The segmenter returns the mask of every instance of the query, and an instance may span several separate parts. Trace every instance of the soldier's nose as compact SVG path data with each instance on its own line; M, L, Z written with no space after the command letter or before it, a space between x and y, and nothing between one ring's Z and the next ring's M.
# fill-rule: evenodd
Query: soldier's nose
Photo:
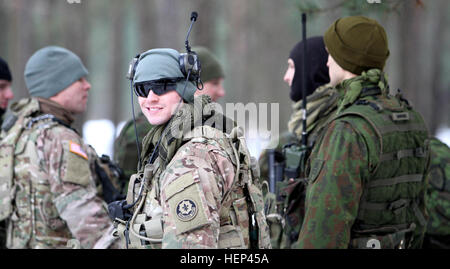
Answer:
M152 91L150 91L147 97L147 101L152 102L158 101L159 100L159 96L157 95Z
M6 89L6 95L5 93L6 99L10 100L14 98L14 94L11 89L11 87L8 87L7 91Z

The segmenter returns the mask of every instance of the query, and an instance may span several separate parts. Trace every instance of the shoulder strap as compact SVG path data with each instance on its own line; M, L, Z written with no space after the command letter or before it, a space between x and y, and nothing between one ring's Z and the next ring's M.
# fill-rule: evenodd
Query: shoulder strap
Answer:
M12 114L11 118L3 130L2 129L0 148L0 166L2 170L0 174L0 220L8 218L12 211L12 205L11 203L14 198L13 184L14 176L14 159L16 154L20 154L24 149L26 144L29 139L35 139L40 131L45 130L62 123L55 117L52 115L42 115L35 117L28 117L39 110L39 107L34 105L32 99L30 106L25 107L26 111L22 113ZM31 132L26 141L21 141L20 138L25 130L29 130L32 129ZM35 132L36 129L39 132Z
M15 104L19 109L11 112L2 126L0 149L0 165L1 169L0 178L0 220L3 220L9 217L12 212L12 201L14 198L13 184L14 172L14 158L17 144L30 119L28 116L39 110L39 106L36 100L34 103L32 99L27 99Z

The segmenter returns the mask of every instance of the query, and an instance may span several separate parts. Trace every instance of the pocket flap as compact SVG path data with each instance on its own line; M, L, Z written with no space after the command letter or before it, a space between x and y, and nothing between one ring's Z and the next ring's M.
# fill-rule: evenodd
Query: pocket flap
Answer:
M181 176L171 183L169 185L165 190L166 194L166 200L168 200L173 196L178 193L181 192L188 187L195 183L194 177L191 171Z
M311 164L311 170L309 176L309 183L313 183L317 178L320 173L325 162L324 160L320 159L314 159Z

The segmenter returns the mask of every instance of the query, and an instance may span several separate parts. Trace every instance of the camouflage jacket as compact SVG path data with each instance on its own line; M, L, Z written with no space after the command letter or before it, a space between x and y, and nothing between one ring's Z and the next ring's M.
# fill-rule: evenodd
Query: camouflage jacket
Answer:
M220 245L221 238L218 236L228 236L220 233L221 227L221 222L228 222L232 228L232 219L224 220L220 213L223 198L232 188L235 175L235 169L232 160L234 156L224 150L215 140L197 139L189 142L182 146L161 176L160 182L161 190L161 197L163 212L167 212L163 219L164 225L163 248L218 248L249 247L249 240L248 227L242 227L240 236L244 241L230 241L228 245ZM248 216L237 211L236 218L247 218L242 223L249 223ZM189 215L189 210L184 210L183 206L190 203L193 206ZM235 206L246 206L246 201L238 200ZM239 232L229 230L230 240L233 233ZM190 190L183 191L187 186ZM243 192L239 194L244 198Z
M424 247L431 248L450 248L450 148L445 144L436 138L432 138L430 143L431 155L431 164L429 178L429 184L427 190L427 200L426 204L430 216L425 237Z
M7 248L104 248L113 247L114 239L111 235L113 227L108 215L105 204L97 194L92 159L96 154L92 149L86 145L76 131L70 128L71 115L60 106L46 99L27 98L19 101L11 107L17 118L14 125L7 130L2 130L0 149L0 163L4 173L12 176L9 187L12 192L11 211L8 223ZM10 164L9 157L3 154L9 151L12 142L14 156ZM10 179L1 177L2 184ZM16 136L17 142L9 141Z
M138 158L136 142L136 138L133 120L127 121L119 135L116 139L114 143L114 159L118 166L123 170L124 176L127 180L135 173L137 172L138 166ZM150 130L152 127L142 112L136 118L136 130L137 128L139 142L142 142L145 136ZM123 183L122 186L121 193L125 195L127 188L127 182Z
M427 144L428 132L421 116L410 107L402 97L389 95L385 76L380 70L372 69L355 78L346 80L336 88L343 93L339 101L337 115L330 120L326 130L321 136L314 147L310 158L304 220L296 247L303 248L392 248L396 247L407 248L417 248L421 246L426 220L426 212L424 204L426 180L429 164L429 157Z
M0 221L0 249L5 249L6 247L6 221ZM0 128L1 128L3 121L3 114L4 113L0 112Z
M6 221L0 221L0 249L5 249L6 247ZM0 128L1 128L3 121L3 114L0 109Z
M3 110L0 109L0 129L1 127L3 122L4 114Z

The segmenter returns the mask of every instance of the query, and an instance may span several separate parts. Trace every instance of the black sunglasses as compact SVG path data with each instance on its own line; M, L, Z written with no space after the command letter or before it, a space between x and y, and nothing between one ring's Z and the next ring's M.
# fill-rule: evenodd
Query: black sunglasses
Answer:
M162 95L170 91L176 90L176 84L179 82L184 80L183 76L178 78L166 78L157 80L147 81L135 83L134 87L134 91L137 96L147 98L149 94L150 91L152 91L157 95Z

